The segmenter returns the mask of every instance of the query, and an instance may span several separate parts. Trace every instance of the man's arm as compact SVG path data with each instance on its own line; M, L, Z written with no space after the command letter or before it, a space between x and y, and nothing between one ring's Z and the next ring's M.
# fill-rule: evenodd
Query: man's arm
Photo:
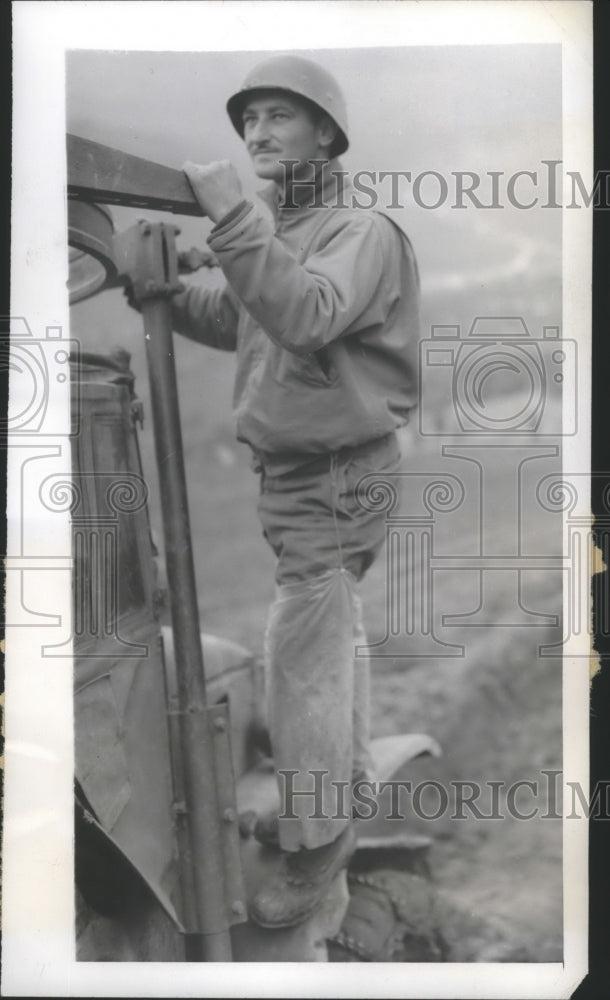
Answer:
M208 240L231 287L248 311L275 343L294 353L303 354L314 352L352 330L384 321L391 306L397 263L388 259L387 247L393 243L382 238L381 227L391 223L367 213L333 213L342 224L334 227L323 247L301 264L289 253L275 236L267 220L247 201L241 212L213 230ZM383 286L384 280L388 287L387 294Z
M239 311L239 304L230 288L212 290L192 285L171 299L172 324L175 331L196 342L225 351L235 351L237 342L237 327Z
M287 350L299 354L313 353L342 335L384 321L393 303L402 292L399 265L388 229L390 222L373 213L333 212L333 224L322 247L301 265L275 236L269 224L243 196L237 172L229 161L219 161L203 166L186 162L184 169L199 203L215 224L208 241L233 291L247 310L272 340ZM409 267L416 267L409 257Z

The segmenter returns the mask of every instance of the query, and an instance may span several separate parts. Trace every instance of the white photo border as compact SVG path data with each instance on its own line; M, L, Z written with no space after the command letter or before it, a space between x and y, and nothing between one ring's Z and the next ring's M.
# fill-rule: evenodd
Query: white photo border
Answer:
M592 179L592 4L577 2L390 2L302 0L297 3L135 2L22 2L13 6L14 40L13 210L11 316L25 316L35 333L53 325L69 331L65 245L65 53L70 48L192 51L197 39L202 50L211 51L553 42L563 45L563 108L564 162L586 179ZM564 962L555 964L344 964L206 965L159 963L79 963L75 961L72 836L72 668L70 659L55 660L52 671L39 653L45 630L14 629L8 639L3 914L3 988L5 995L198 997L207 996L548 997L569 996L587 969L587 820L564 821ZM563 212L563 336L578 339L580 358L590 359L591 211ZM569 655L564 658L564 778L588 788L589 662ZM589 363L580 365L578 434L564 439L564 468L589 473ZM9 447L8 552L20 555L21 517L18 492L24 453ZM56 558L58 541L70 556L70 530L67 516L51 547L43 525L28 525L37 557ZM51 405L68 423L68 386L54 386ZM58 470L70 475L69 447L61 449L62 435L44 444L57 449ZM62 611L70 618L69 574L57 571L64 587ZM7 612L19 597L9 573Z

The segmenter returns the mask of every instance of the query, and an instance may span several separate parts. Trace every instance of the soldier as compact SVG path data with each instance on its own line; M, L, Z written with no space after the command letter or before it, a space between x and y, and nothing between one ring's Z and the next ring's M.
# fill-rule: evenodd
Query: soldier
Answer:
M354 207L354 191L337 158L348 148L345 101L334 78L317 64L296 56L274 56L256 67L226 105L231 122L244 141L257 176L270 182L261 195L271 214L244 198L237 172L229 161L183 165L197 200L214 225L208 240L226 279L226 287L212 291L191 286L172 300L174 330L198 342L237 353L234 405L238 439L249 444L260 480L259 514L265 538L277 556L276 595L270 611L266 639L269 728L280 792L313 792L283 797L284 812L258 823L259 836L278 839L282 853L279 871L255 896L250 915L263 927L289 927L305 919L320 904L337 872L347 864L356 840L350 819L337 806L337 788L370 774L368 719L369 685L367 660L353 654L365 642L357 585L384 543L384 512L358 500L355 487L364 474L396 471L400 457L395 429L406 423L416 400L419 283L413 249L403 232L383 213Z

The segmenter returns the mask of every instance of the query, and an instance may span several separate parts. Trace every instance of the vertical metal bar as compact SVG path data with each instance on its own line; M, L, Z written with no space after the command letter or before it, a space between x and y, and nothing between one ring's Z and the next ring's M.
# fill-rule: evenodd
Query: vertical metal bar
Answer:
M221 821L216 814L217 797L213 759L214 748L206 711L205 683L192 552L169 302L167 297L143 298L141 305L145 331L157 460L161 493L168 579L178 681L178 699L182 716L181 737L191 856L188 860L195 883L199 922L201 959L205 961L231 961L231 949L224 893L223 856L219 825Z

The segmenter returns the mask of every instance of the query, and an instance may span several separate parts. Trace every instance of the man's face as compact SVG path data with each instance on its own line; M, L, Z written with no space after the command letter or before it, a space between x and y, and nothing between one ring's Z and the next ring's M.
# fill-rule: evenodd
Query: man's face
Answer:
M305 165L308 160L327 157L329 145L332 140L332 127L328 119L322 119L320 123L316 124L305 106L286 92L279 90L255 94L247 102L242 115L244 127L244 140L258 177L282 183L286 173L280 160L296 160ZM300 173L297 166L295 174Z

